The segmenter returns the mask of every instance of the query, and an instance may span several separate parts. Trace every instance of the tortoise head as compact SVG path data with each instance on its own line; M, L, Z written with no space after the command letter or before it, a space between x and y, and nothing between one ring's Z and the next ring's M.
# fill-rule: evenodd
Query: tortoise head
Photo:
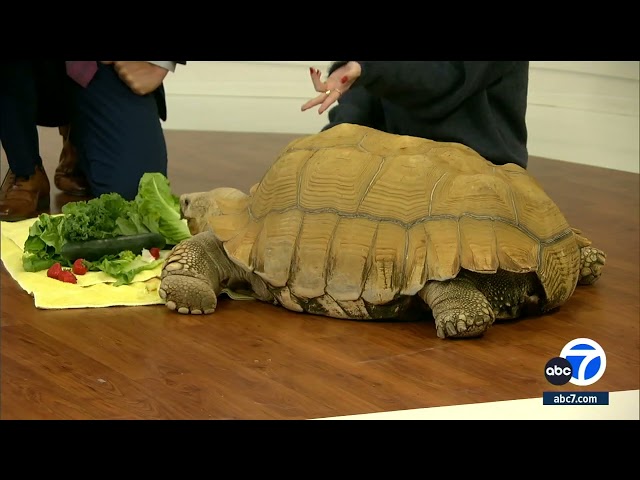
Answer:
M189 229L192 235L199 233L208 229L207 219L207 215L210 209L210 205L215 203L211 197L211 192L195 192L180 195L180 205L182 217L187 220Z
M239 190L232 188L223 187L204 192L185 193L180 196L180 205L182 217L186 219L191 234L195 235L204 231L213 229L215 234L224 227L231 217L235 217L239 214L243 215L247 214L249 196Z

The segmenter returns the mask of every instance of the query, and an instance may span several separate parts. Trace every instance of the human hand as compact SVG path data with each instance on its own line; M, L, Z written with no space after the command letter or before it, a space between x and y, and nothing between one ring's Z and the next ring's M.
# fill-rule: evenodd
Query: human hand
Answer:
M310 74L314 87L317 92L322 92L318 96L306 102L301 108L303 112L319 104L318 114L321 114L337 101L341 95L345 93L361 75L361 65L353 60L336 69L324 82L320 79L321 75L320 70L310 67Z
M168 72L168 70L157 65L144 61L103 61L100 63L113 65L114 69L122 81L135 93L139 95L146 95L156 90L162 83Z

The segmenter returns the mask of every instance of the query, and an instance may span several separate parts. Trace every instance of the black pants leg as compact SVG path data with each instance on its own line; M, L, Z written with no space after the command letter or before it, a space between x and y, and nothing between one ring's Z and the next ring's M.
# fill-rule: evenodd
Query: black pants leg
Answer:
M114 191L130 201L135 197L140 179L145 172L159 172L167 176L167 151L156 100L152 94L143 96L135 94L118 76L113 67L100 64L98 72L86 89L74 84L72 88L73 106L71 125L71 140L77 149L79 168L85 173L92 193L96 196Z
M30 177L35 171L36 166L42 165L42 160L39 153L39 139L37 127L37 92L34 77L34 61L2 61L0 65L0 141L7 156L9 167L17 177Z

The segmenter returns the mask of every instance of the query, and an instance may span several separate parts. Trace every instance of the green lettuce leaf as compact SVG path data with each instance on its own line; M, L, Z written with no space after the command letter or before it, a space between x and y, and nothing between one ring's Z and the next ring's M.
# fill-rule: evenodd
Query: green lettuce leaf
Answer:
M145 226L134 202L126 200L117 193L108 193L87 201L79 201L66 204L62 207L62 212L65 217L62 228L62 236L69 241L80 241L96 239L112 238L118 236L150 232Z
M65 242L61 232L63 227L63 216L51 216L47 214L40 214L29 230L29 235L24 244L22 261L24 270L30 272L34 272L47 269L59 260L61 264L69 266L67 261L66 263L59 254L60 250Z
M136 274L145 270L152 270L163 263L164 259L160 258L151 262L148 262L142 259L141 255L136 255L129 251L125 251L116 256L106 256L95 262L91 262L91 266L108 274L117 280L112 285L117 286L125 284L130 284L133 280Z
M146 226L150 230L162 234L165 238L168 245L174 245L191 236L186 220L182 218L180 206L179 197L172 193L168 179L164 175L157 173L145 173L140 181L138 193L134 200Z

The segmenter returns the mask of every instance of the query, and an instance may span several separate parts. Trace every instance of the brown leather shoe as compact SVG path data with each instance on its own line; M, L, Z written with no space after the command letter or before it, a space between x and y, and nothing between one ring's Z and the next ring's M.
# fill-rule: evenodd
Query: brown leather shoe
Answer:
M0 188L0 220L5 221L14 221L37 217L42 210L48 209L50 202L50 186L48 178L43 167L37 166L34 174L27 178L21 177L16 177L14 173L9 169Z
M77 168L77 154L75 148L71 143L69 139L69 127L60 127L59 130L63 138L63 145L59 160L59 164L54 175L54 183L57 188L63 192L71 195L80 196L89 196L89 188L88 183L85 177Z

